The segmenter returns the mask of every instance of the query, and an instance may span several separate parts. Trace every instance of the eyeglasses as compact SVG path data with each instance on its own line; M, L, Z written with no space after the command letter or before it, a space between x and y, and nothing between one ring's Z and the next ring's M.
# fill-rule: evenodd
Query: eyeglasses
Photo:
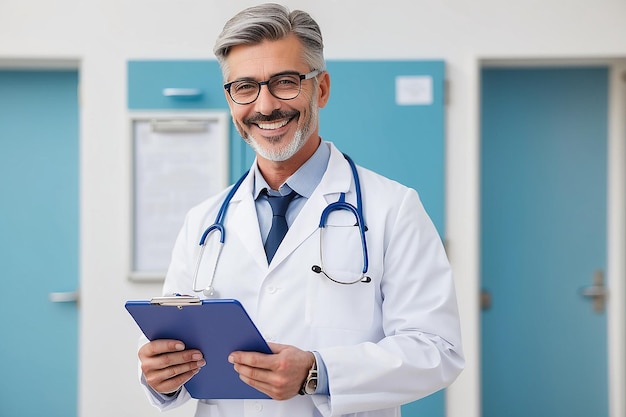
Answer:
M285 73L274 75L266 81L259 82L252 80L238 80L225 84L224 87L229 94L234 103L242 105L253 103L259 97L261 85L267 85L269 92L275 97L282 100L291 100L296 98L300 94L302 80L310 79L320 74L322 70L314 70L306 74L290 73Z

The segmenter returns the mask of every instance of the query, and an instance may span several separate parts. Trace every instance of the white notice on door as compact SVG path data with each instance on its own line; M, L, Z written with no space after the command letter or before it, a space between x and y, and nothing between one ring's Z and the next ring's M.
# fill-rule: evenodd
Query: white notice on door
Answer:
M396 104L401 105L431 105L433 102L433 80L431 76L400 76L396 77Z

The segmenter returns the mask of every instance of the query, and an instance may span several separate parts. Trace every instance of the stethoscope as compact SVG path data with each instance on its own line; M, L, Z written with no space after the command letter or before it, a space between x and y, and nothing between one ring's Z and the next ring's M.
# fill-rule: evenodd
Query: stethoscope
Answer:
M371 282L371 278L365 275L368 270L368 254L365 234L367 230L362 209L362 200L360 183L356 165L348 155L343 154L350 166L355 183L356 201L356 207L345 201L345 193L341 193L338 202L330 203L322 212L319 223L320 233L320 265L313 265L311 269L316 273L321 273L335 283L347 285L362 282L367 283ZM355 226L358 226L362 249L363 263L363 269L358 278L345 281L335 279L325 272L323 263L322 238L322 233L327 223L328 217L332 212L339 210L348 210L355 216L356 222ZM222 203L215 220L203 233L199 242L200 249L193 278L193 292L201 292L207 297L215 297L216 293L213 283L217 266L225 240L225 232L224 219L231 200L247 176L248 170L231 188ZM207 238L213 232L219 232L219 246L216 260L212 269L208 285L204 288L197 288L197 281L200 267L206 245Z

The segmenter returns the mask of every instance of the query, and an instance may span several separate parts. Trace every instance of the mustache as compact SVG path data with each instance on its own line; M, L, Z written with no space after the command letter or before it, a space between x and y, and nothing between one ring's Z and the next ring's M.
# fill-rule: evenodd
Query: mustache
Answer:
M286 119L290 119L299 116L300 112L296 110L286 111L274 110L270 115L266 115L259 113L255 115L245 119L244 122L247 125L253 124L261 122L271 122L277 120Z

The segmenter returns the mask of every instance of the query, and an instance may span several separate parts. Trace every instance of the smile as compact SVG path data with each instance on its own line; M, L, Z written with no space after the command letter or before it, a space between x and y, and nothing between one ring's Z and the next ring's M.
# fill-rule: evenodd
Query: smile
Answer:
M294 110L288 111L284 111L274 110L270 115L264 115L259 113L249 118L243 120L243 123L249 127L255 126L262 130L268 131L277 130L282 128L289 124L292 120L300 115L300 112Z
M267 130L271 130L278 129L284 126L289 123L292 119L282 119L284 120L269 122L261 122L257 123L257 125L260 129Z

